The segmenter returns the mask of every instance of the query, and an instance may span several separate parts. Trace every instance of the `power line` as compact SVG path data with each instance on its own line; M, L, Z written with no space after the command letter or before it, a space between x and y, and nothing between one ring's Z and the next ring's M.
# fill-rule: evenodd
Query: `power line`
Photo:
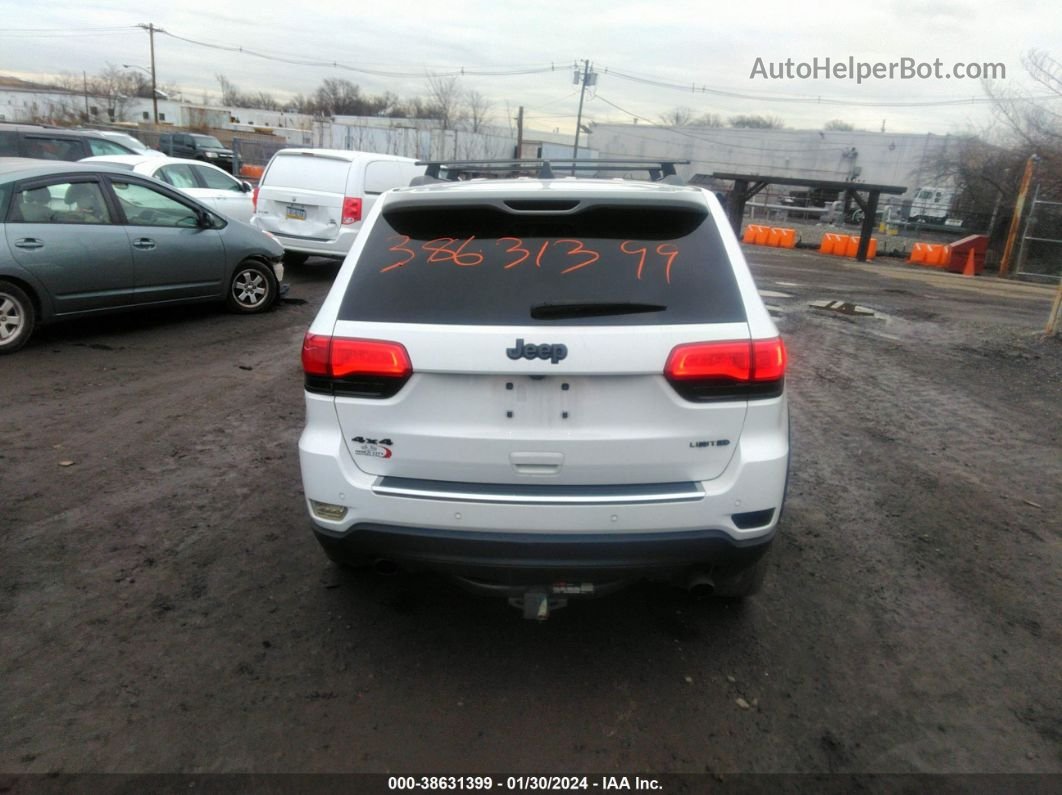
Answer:
M397 78L423 78L428 70L424 68L417 71L396 71L373 69L355 66L334 61L326 61L294 57L284 57L277 55L263 53L240 46L214 44L185 37L169 32L164 33L174 39L202 47L246 55L270 61L298 65L332 68L380 77ZM553 64L547 66L527 67L504 69L470 68L466 67L448 67L449 71L431 73L435 77L488 76L518 76L545 73L557 70Z
M657 126L656 122L647 119L625 109L606 99L598 93L593 98L602 101L614 108L638 120L647 122L651 125Z
M995 100L990 97L977 97L941 99L918 101L868 101L841 99L819 96L802 96L751 94L701 85L695 83L681 84L633 75L606 66L601 72L621 79L661 88L666 88L678 91L762 102L782 102L787 103L866 107L938 107L944 105L991 104ZM1050 95L1034 99L1051 99Z
M61 38L83 36L91 36L124 33L135 30L137 26L85 28L71 29L54 28L50 29L30 29L8 28L0 29L0 37L37 38Z
M219 44L166 32L167 36L191 45L248 56L276 63L337 69L376 77L402 79L423 78L427 72L439 77L515 77L569 70L567 65L556 63L507 67L462 67L446 66L435 69L427 66L401 69L377 69L317 58L264 52L237 45ZM686 83L673 82L605 66L600 73L639 84L682 92L765 103L780 103L845 107L890 108L915 108L990 104L996 101L993 97L942 98L929 100L859 100L824 96L760 94L715 87L693 81ZM137 26L115 26L95 28L0 28L0 37L48 37L88 36L124 33L135 30ZM1058 100L1056 95L1030 97L1034 100ZM637 118L641 117L617 107L620 111Z

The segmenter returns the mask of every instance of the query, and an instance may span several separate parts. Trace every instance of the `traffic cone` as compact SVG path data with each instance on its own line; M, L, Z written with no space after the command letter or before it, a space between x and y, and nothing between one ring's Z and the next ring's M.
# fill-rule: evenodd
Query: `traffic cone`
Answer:
M972 248L968 251L968 255L962 275L965 277L971 277L975 276L975 254Z

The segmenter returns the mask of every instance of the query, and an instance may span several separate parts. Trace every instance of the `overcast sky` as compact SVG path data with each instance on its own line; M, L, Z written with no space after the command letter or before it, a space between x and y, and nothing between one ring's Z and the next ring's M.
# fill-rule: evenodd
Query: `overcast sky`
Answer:
M529 129L573 130L580 95L572 80L572 63L588 58L598 74L596 87L588 93L583 115L588 121L658 123L660 115L683 105L698 114L766 114L779 117L790 127L815 129L836 118L866 130L954 133L983 128L991 120L988 104L947 102L985 97L978 79L888 79L767 79L751 76L759 58L766 70L777 63L843 62L941 62L945 74L957 63L1003 63L1006 85L1042 95L1021 65L1021 55L1036 47L1061 60L1062 4L1022 1L880 0L813 5L808 2L765 0L750 3L667 0L652 2L577 2L482 0L355 2L268 0L240 3L109 0L0 1L0 74L36 80L63 72L92 74L111 64L149 65L148 33L134 26L151 22L173 35L156 35L156 67L160 84L177 84L194 102L219 93L216 74L223 74L243 91L268 91L279 98L312 93L325 77L347 78L372 95L389 90L403 98L427 95L425 73L465 69L461 84L493 101L492 122L501 124L523 104ZM191 43L172 36L299 61L326 61L354 68L409 76L382 76L332 66L291 64ZM918 107L890 107L884 103L935 103ZM529 74L482 75L528 69Z

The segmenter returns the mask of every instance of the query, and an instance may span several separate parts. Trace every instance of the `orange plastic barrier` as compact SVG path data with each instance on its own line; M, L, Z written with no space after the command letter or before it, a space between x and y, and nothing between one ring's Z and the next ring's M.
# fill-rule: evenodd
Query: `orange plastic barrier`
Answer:
M825 233L820 244L819 253L826 254L834 254L837 244L841 242L843 239L841 235L834 233Z
M935 267L946 267L950 262L951 255L949 246L941 244L929 244L928 250L925 264Z
M248 164L245 164L240 166L240 176L251 179L259 180L264 171L264 166Z
M754 224L750 224L745 228L742 238L742 243L777 247L794 248L796 244L796 230L791 228L769 227Z
M819 253L840 256L853 257L857 256L860 236L852 236L828 233L823 236L819 249ZM875 238L871 238L868 245L867 256L868 261L876 256L877 248L877 242Z
M951 263L952 255L950 245L918 242L913 245L908 262L912 264L920 264L924 266L946 268Z
M796 242L796 233L795 229L789 228L782 228L778 230L780 233L779 247L788 248L795 248Z

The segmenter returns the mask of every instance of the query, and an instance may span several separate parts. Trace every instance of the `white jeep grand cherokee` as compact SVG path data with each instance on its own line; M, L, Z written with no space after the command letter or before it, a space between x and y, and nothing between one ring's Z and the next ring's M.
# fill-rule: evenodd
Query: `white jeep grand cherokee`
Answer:
M698 188L659 182L545 177L452 181L391 190L376 203L305 338L303 352L307 422L299 444L303 483L313 530L329 557L341 563L373 563L379 571L430 570L451 575L468 587L509 597L527 616L541 618L571 595L599 594L638 579L666 580L700 592L736 597L757 591L785 497L789 452L784 347L716 197Z

